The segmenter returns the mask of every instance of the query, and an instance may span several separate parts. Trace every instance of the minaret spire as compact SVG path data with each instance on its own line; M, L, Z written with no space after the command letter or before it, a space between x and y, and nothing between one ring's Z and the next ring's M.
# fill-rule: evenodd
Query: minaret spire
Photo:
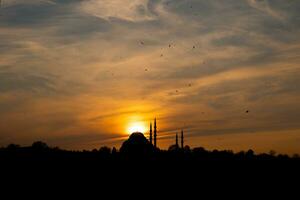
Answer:
M154 120L154 146L156 149L157 145L157 131L156 118Z
M184 146L184 134L182 129L181 131L181 147L183 150Z
M152 143L152 122L150 122L150 136L149 137L151 138L149 138L151 145Z
M176 148L178 148L179 147L178 142L178 133L176 133Z

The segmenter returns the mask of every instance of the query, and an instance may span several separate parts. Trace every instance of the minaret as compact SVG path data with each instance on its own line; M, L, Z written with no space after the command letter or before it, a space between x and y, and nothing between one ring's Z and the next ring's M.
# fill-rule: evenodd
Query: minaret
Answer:
M183 130L181 130L181 147L183 150L184 146L184 139Z
M152 141L152 122L150 122L150 137L149 135L150 138L149 139L151 144L153 144Z
M178 148L179 147L178 142L178 133L176 133L176 148Z
M154 146L156 149L157 145L157 131L156 118L154 120Z

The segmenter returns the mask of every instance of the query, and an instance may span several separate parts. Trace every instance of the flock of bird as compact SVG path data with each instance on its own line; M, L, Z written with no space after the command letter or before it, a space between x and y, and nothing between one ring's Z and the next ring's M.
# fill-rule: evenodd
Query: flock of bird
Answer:
M145 45L145 42L141 41L140 43L141 45ZM145 72L148 72L149 71L148 68L145 68ZM189 82L188 87L192 87L192 84L190 83ZM172 46L172 44L169 44L168 47L171 48ZM191 48L195 49L197 47L195 45ZM160 57L163 57L165 55L161 54L160 53ZM177 93L180 91L176 90L176 94ZM202 63L205 64L205 62ZM175 46L174 44L173 46Z
M144 41L140 41L140 44L144 46L145 44L145 42ZM2 2L3 4L2 0L0 0L0 10L2 7ZM192 84L190 83L189 82L188 87L192 87ZM244 112L248 114L248 113L251 111L247 110ZM145 70L145 72L148 72L149 71L147 67ZM168 47L171 48L172 46L172 44L169 44ZM192 49L196 49L196 48L195 44L192 48ZM160 53L160 57L162 57L165 55L161 54ZM174 92L179 93L179 90L177 90ZM190 4L190 8L193 8L192 4L191 6ZM169 2L168 2L165 4L169 5ZM203 64L205 64L205 61L203 61ZM112 76L114 76L114 73L112 73Z
M140 44L144 46L145 44L145 42L141 41ZM188 87L192 87L192 84L190 83L189 82ZM246 110L245 113L249 114L250 111L248 110ZM168 47L171 48L172 46L172 44L169 44ZM196 47L195 44L192 48L193 49L197 48ZM145 71L148 72L148 68L145 68ZM175 90L176 93L179 93L179 90ZM203 60L203 64L206 64L205 60L204 62ZM163 57L163 54L161 54L160 57ZM201 113L204 114L204 112ZM192 6L191 7L192 9Z

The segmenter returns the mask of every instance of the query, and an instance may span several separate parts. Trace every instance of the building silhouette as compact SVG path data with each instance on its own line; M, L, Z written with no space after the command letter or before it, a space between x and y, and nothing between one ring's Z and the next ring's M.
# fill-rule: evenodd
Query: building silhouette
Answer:
M156 118L154 118L154 127L152 126L152 122L150 122L149 136L149 140L150 144L154 146L154 148L157 148L157 127ZM179 144L178 133L176 133L175 140L175 145L172 145L175 147L179 149L179 148L184 149L184 134L183 129L181 129L180 140L180 147ZM153 127L154 129L154 130L152 129Z
M184 134L182 129L181 131L181 147L183 150L184 146Z
M150 143L153 144L152 137L152 122L150 122L150 126L149 139Z
M153 126L152 126L152 122L150 122L149 136L149 140L150 144L152 144L156 149L157 147L157 128L156 117L154 120L154 126ZM155 129L153 131L152 127Z
M154 127L152 126L152 122L150 122L149 136L149 140L150 144L154 146L154 148L157 148L157 122L155 117L154 122ZM185 149L184 148L184 132L185 131L181 130L180 146L179 143L178 133L176 133L175 140L175 145L173 145L177 148ZM154 130L152 129L153 127L154 129Z
M154 149L153 145L150 144L149 140L145 137L143 133L137 132L133 132L126 141L124 141L120 149L120 153L125 156L143 158L143 157L151 155Z
M154 147L157 148L157 130L156 117L154 120Z
M176 139L175 144L177 148L179 147L178 142L178 133L176 133Z

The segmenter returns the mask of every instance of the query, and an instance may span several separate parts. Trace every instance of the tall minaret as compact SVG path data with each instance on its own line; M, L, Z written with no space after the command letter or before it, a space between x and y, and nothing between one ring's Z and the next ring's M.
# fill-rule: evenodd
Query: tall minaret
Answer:
M183 150L184 146L184 139L183 130L181 130L181 147Z
M179 147L178 142L178 133L176 133L176 148L178 148Z
M157 145L157 131L156 118L154 120L154 146L156 149Z
M151 138L149 138L151 145L152 143L152 122L150 122L150 136L149 137Z

